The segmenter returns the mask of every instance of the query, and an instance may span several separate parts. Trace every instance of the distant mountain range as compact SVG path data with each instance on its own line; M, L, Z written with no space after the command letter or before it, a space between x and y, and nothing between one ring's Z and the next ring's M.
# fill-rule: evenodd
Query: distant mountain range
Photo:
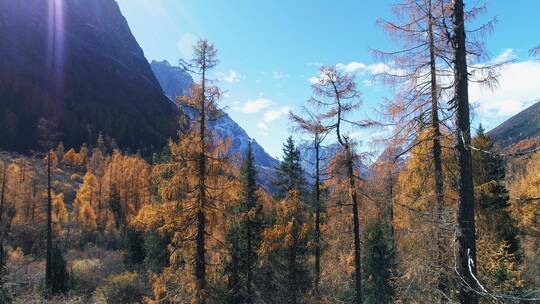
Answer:
M149 152L164 145L168 137L175 134L177 111L164 95L140 47L134 37L115 0L65 0L61 1L27 0L22 1L0 0L0 148L22 152L38 148L37 122L42 117L56 122L61 135L58 139L63 141L66 147L77 147L84 143L94 143L99 132L116 140L121 147Z

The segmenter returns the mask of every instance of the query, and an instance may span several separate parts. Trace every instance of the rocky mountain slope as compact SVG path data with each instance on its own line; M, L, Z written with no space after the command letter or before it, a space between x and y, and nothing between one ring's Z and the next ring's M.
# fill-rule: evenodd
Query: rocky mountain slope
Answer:
M279 165L279 162L268 154L254 139L251 139L244 129L237 124L227 113L223 112L221 116L217 119L209 122L209 128L217 133L221 138L231 139L231 152L243 155L247 149L249 142L252 142L255 161L259 171L259 182L268 190L273 189L272 181L274 177L275 168ZM192 77L181 68L176 66L172 66L166 61L151 61L151 67L155 75L162 87L165 94L172 100L181 95L186 94L189 87L193 82ZM195 114L188 108L183 109L191 119L196 119Z
M510 118L495 128L488 132L488 134L493 140L495 144L504 149L523 141L529 141L534 139L540 137L540 100L533 105Z
M93 143L100 131L111 138L115 138L120 146L147 152L164 144L168 136L174 135L176 124L176 110L164 95L162 90L120 10L115 0L68 0L58 1L28 0L22 1L0 0L0 78L0 148L22 152L38 148L37 122L42 117L57 122L60 138L67 147L78 146L84 142Z
M159 61L153 60L150 64L152 70L163 90L169 99L174 100L178 96L188 95L188 90L190 86L193 82L193 78L179 66L172 66L167 60Z

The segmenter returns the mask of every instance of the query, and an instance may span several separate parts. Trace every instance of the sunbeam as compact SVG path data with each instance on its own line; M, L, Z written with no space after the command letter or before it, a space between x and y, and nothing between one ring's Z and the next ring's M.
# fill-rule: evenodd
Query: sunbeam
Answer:
M47 63L48 71L52 88L54 90L55 98L57 101L61 96L63 90L64 74L63 76L65 32L64 13L64 7L63 0L48 0L48 17L47 22L48 26L47 31L48 38L47 39Z

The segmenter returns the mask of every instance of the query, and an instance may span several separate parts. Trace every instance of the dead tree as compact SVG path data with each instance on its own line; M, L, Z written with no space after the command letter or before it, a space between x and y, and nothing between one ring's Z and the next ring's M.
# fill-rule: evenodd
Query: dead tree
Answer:
M40 144L45 151L46 155L47 173L47 226L46 255L46 287L48 292L51 292L54 278L52 271L52 258L53 260L52 251L53 250L52 243L53 236L52 233L52 199L51 176L51 150L54 146L55 141L59 136L56 123L52 120L41 118L38 123L38 131L40 140Z
M345 159L341 164L347 177L349 197L351 201L353 221L354 245L355 279L356 303L362 303L362 281L361 258L361 245L358 192L357 187L357 174L355 174L355 163L359 159L355 150L354 143L346 131L346 126L353 128L367 127L370 123L366 122L349 120L346 116L359 108L361 104L360 93L357 89L354 76L340 71L333 67L329 67L325 66L320 68L318 80L312 85L313 91L313 97L309 100L313 105L321 110L321 116L328 131L335 132L336 138L342 149Z
M444 85L439 82L440 78L448 78L450 74L447 62L448 54L448 45L443 25L445 17L444 0L404 0L394 5L394 12L398 21L390 21L379 19L378 23L394 40L404 46L401 50L390 52L374 50L374 54L387 62L392 62L393 66L375 77L383 80L386 84L399 90L395 100L391 100L387 102L385 113L395 127L394 138L404 143L406 151L424 141L431 141L431 155L434 167L433 176L435 187L435 203L434 218L437 249L436 265L438 273L437 286L441 294L441 300L446 299L447 285L448 280L443 256L446 251L446 246L444 238L444 188L442 158L441 131L441 115L445 121L444 108L441 104L441 95L449 88L448 84ZM427 137L419 134L429 132Z

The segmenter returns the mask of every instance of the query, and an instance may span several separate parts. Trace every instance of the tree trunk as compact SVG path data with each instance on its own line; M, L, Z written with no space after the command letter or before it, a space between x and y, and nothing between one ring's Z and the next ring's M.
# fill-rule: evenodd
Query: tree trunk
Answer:
M390 225L390 231L392 243L392 247L395 248L395 238L394 217L394 183L393 172L392 167L388 172L388 190L389 194L388 201L389 206L388 207L388 218Z
M35 221L35 213L36 195L36 180L33 181L32 190L32 212L31 219L33 225Z
M196 248L196 260L195 271L197 287L198 296L197 301L201 304L205 303L205 294L204 296L206 286L205 267L205 217L204 213L201 209L197 214L197 219L198 223L197 225Z
M46 286L47 292L51 292L53 282L52 281L52 245L52 204L51 181L51 155L49 150L47 154L47 229L46 252Z
M354 167L352 153L351 149L350 144L347 143L345 147L346 151L347 163L348 167L349 191L352 201L353 223L354 237L354 241L355 273L356 301L357 304L362 303L362 299L361 266L361 252L360 229L360 223L358 212L358 204L356 187L354 173Z
M434 36L434 29L433 31L434 20L432 12L432 2L430 0L428 6L428 33L430 56L431 97L431 108L432 142L432 151L434 163L434 173L436 200L436 232L437 254L437 262L436 262L438 274L438 288L441 294L441 301L446 303L447 281L444 266L444 252L446 252L446 248L444 240L444 228L443 230L444 220L443 216L444 210L444 187L442 167L441 137L439 116L437 79L436 68L436 60Z
M102 189L102 176L100 176L99 179L99 185L98 189L99 187L98 196L98 209L100 212L102 207L101 205Z
M3 166L2 183L2 185L0 191L0 228L1 238L3 242L4 231L3 230L3 226L4 224L2 220L3 219L4 203L5 198L6 178L6 165L4 162Z
M289 304L297 304L297 296L299 287L297 284L297 267L296 263L297 251L297 229L296 225L299 223L294 223L293 229L292 233L294 238L293 243L289 249L289 254L288 261L289 263L288 276Z
M472 163L470 149L470 119L468 89L468 76L466 46L466 38L464 20L464 7L463 0L454 0L452 19L453 25L453 32L452 43L454 50L454 105L456 109L456 147L458 166L458 202L456 236L457 240L457 254L456 259L457 271L459 276L458 281L459 301L463 304L477 304L479 300L476 291L477 286L476 279L476 255L474 205L472 170Z
M320 216L321 212L320 189L320 148L319 139L317 135L315 141L316 164L315 185L316 208L315 229L315 293L318 294L320 275Z
M205 251L205 234L206 218L204 212L206 205L206 158L205 127L205 121L206 117L205 108L205 76L206 68L203 63L202 72L202 79L200 105L200 135L200 150L198 162L199 188L199 210L197 214L197 227L196 244L195 271L197 286L197 300L199 304L204 304L206 301L206 274Z
M247 251L246 260L247 258L246 265L246 292L247 292L245 300L246 303L252 303L252 298L253 294L252 287L253 280L252 269L252 255L251 257L252 249L252 230L251 219L248 219L247 224L246 230L247 238Z
M234 302L239 302L242 300L240 287L239 276L239 267L240 259L238 256L238 252L240 251L237 237L235 236L232 244L231 257L231 273L228 284L231 291L232 291L232 295L231 300Z

